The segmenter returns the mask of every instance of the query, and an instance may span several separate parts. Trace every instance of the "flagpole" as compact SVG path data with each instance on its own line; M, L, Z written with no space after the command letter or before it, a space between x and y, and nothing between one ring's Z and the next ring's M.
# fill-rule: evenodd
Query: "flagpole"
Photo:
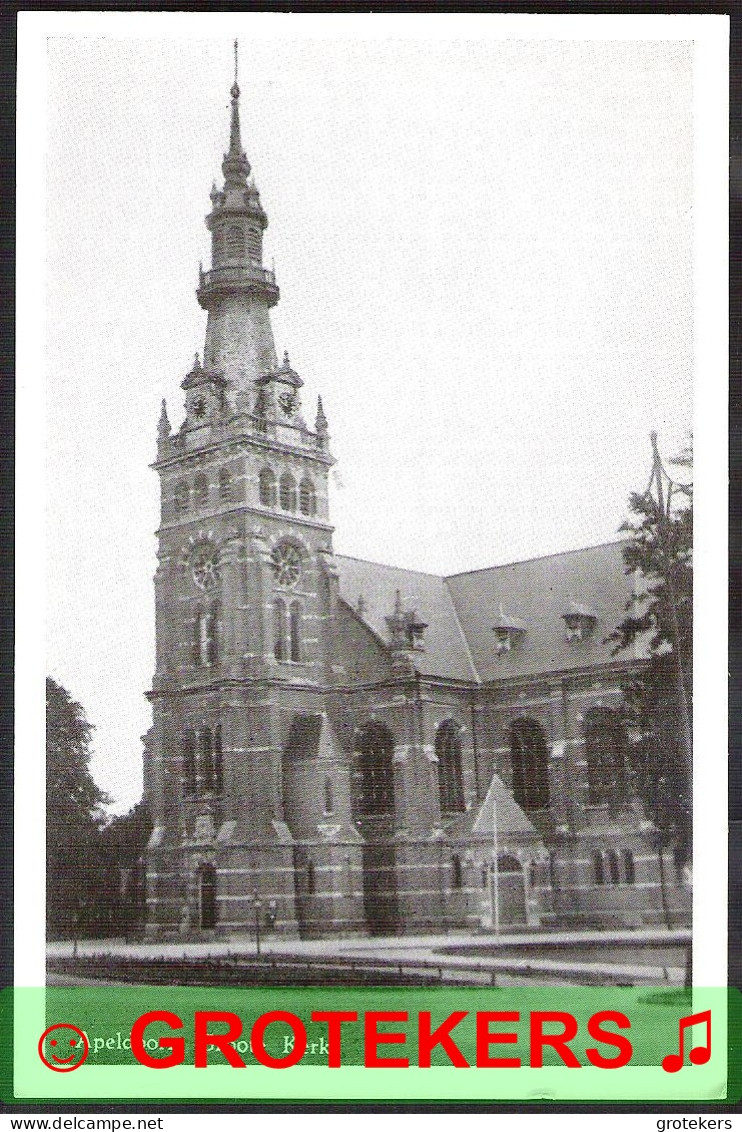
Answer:
M499 852L496 789L495 784L493 779L493 804L492 809L493 833L493 920L495 933L499 940L500 930L499 887Z

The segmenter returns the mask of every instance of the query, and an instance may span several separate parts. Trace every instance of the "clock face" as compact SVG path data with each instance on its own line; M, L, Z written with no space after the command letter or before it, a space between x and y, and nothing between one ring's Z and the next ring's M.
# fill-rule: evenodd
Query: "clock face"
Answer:
M205 398L199 395L193 402L193 414L198 419L203 419L206 414L207 406Z
M296 406L296 394L287 391L280 394L278 398L278 403L283 412L287 416L291 416Z

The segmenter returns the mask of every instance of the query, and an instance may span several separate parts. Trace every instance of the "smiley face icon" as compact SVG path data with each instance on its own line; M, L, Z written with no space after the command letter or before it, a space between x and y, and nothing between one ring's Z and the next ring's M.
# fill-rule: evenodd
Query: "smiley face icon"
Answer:
M69 1072L79 1067L87 1058L89 1051L88 1039L82 1030L72 1024L62 1023L50 1026L42 1035L38 1044L39 1056L47 1067L58 1072Z

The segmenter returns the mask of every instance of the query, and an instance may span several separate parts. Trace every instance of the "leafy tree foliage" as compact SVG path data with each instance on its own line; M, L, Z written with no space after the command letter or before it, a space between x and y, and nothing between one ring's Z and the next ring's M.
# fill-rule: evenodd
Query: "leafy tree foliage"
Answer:
M127 814L113 818L102 834L105 889L103 908L106 921L105 926L108 932L115 935L138 933L144 928L146 908L145 897L145 851L152 829L152 823L146 805L143 801L133 807Z
M636 789L658 833L658 848L673 847L678 867L690 859L692 834L690 757L692 705L693 581L692 550L693 517L691 484L675 484L664 472L656 456L652 480L655 490L630 495L629 507L633 517L620 527L630 535L623 549L625 572L636 576L637 594L627 607L627 615L609 639L614 642L614 653L633 647L648 657L645 668L624 685L626 721L635 737L631 752ZM688 469L693 466L690 446L670 463Z
M73 700L68 692L51 678L46 679L46 773L47 923L48 935L67 935L87 932L94 921L101 889L100 844L101 829L105 820L103 808L108 799L95 783L89 769L92 728L80 704Z

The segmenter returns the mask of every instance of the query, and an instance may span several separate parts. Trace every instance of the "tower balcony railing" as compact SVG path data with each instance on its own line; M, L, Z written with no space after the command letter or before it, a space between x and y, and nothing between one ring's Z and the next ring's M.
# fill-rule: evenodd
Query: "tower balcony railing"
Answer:
M275 287L275 272L256 263L247 263L241 265L219 266L206 271L200 268L199 273L199 289L215 286L234 284L241 284L252 281Z

